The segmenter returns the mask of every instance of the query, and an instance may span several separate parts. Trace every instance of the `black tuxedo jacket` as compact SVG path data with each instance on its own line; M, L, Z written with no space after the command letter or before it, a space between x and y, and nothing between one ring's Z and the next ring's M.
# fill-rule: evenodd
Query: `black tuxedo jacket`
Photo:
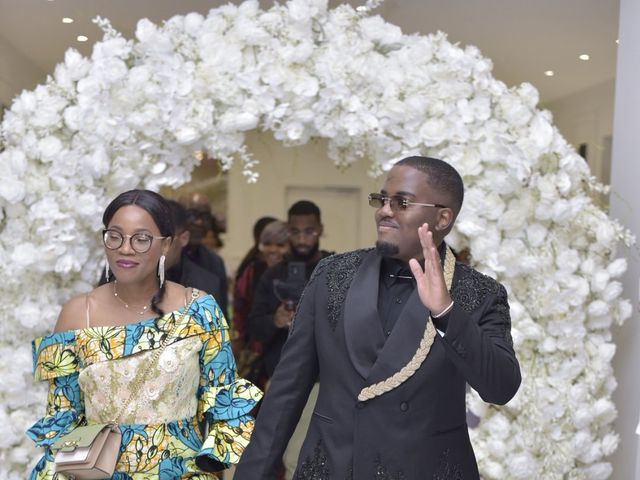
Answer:
M469 383L488 403L504 404L512 398L520 385L520 369L512 346L507 295L503 285L465 265L456 264L451 294L456 304L450 312L445 337L437 335L425 361L413 376L394 390L368 401L357 401L362 388L386 379L404 367L418 348L429 313L414 290L390 336L386 339L376 310L381 257L373 250L360 250L329 257L318 265L301 300L290 335L262 406L252 439L238 466L235 478L242 480L275 479L277 466L317 377L320 383L319 396L299 459L295 479L373 480L478 479L478 472L466 425L465 384Z

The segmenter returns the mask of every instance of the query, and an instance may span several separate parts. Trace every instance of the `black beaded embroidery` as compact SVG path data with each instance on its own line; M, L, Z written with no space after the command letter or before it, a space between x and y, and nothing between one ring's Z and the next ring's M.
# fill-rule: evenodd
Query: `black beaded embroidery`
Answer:
M376 458L375 473L373 479L376 480L403 480L406 478L401 470L395 473L390 473L389 469L383 464L381 459L379 455Z
M362 249L330 257L331 261L330 268L327 274L328 304L327 303L328 319L331 328L334 332L343 310L347 293L356 272L361 263L364 256L370 249Z
M294 480L330 480L330 471L328 465L326 453L324 451L321 439L314 448L313 457L307 457L299 469L298 469Z
M495 295L497 298L496 310L503 319L503 333L504 337L510 345L513 345L511 334L511 324L506 291L502 285L495 280L483 274L464 264L457 263L455 277L451 295L453 300L467 312L471 312L478 308L485 300L490 295Z
M438 462L438 466L432 477L432 480L463 480L463 476L460 467L456 464L452 464L450 461L450 449L446 448L441 454Z
M308 282L303 291L300 297L298 304L301 304L304 297L306 293L315 280L319 275L323 271L327 264L329 259L333 257L333 255L321 260L313 271ZM297 312L293 319L290 327L288 335L290 336L293 332L295 323Z

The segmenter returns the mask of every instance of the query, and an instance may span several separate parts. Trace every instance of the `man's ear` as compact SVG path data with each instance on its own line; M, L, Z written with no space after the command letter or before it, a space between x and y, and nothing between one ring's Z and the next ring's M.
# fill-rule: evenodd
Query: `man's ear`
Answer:
M188 230L183 231L178 237L177 241L181 242L180 243L181 248L183 248L187 246L190 240L191 234L192 233Z
M452 225L454 217L453 211L449 208L441 208L438 213L438 217L437 222L435 228L437 231L441 231L446 230Z

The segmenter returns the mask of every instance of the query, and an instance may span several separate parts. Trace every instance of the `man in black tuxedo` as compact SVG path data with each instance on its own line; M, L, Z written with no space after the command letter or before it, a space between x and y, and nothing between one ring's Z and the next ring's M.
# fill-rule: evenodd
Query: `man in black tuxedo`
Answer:
M332 256L319 262L300 302L289 337L265 399L252 438L237 469L236 478L244 480L275 479L274 471L316 378L320 381L319 396L298 462L295 479L393 479L414 480L437 479L479 479L479 475L466 424L465 389L467 382L487 403L504 404L514 396L521 382L519 365L512 346L507 292L501 284L469 267L456 262L444 240L459 213L463 198L463 182L456 170L443 161L426 157L408 157L393 165L380 192L369 196L369 204L374 207L378 238L375 249L360 250Z

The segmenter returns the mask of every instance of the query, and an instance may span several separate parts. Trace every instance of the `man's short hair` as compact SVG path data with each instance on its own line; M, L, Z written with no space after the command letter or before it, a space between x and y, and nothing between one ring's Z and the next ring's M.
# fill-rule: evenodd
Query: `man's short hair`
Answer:
M448 196L451 202L448 206L454 210L456 214L459 213L464 197L464 186L462 178L456 169L445 161L433 157L411 156L398 161L394 166L409 166L426 174L428 178L427 182L433 189Z
M319 223L321 223L321 213L319 207L314 203L310 201L306 200L300 200L291 206L288 211L288 218L295 215L315 215Z

